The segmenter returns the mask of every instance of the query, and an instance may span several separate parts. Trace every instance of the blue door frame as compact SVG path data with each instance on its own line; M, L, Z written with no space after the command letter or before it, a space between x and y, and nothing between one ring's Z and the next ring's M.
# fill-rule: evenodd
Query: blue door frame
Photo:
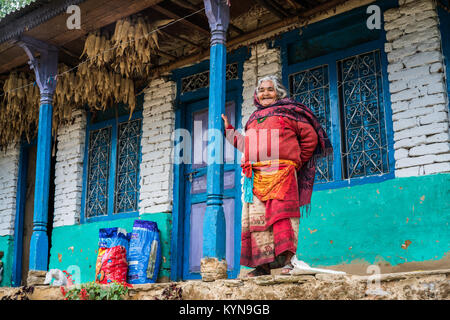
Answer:
M16 195L16 207L14 231L14 244L11 286L16 287L21 286L22 276L23 243L23 227L25 211L26 197L26 188L28 171L29 153L31 147L36 145L36 138L29 143L22 141L20 148L18 176Z
M185 164L183 170L183 175L179 182L184 184L184 199L182 200L184 204L184 215L183 256L183 280L200 279L201 277L200 272L189 272L189 256L190 225L186 222L191 220L191 205L202 203L206 203L207 192L196 194L190 194L191 183L187 176L192 172L194 178L198 178L202 176L206 176L207 166L193 169L191 164ZM234 256L234 264L228 267L228 278L236 278L239 273L240 267L239 261L240 253L240 239L241 221L240 216L242 205L240 201L241 195L240 172L239 162L240 156L235 148L233 151L234 157L234 164L224 164L224 172L234 172L234 188L224 190L224 199L235 198L234 209L234 222L233 226L234 242L233 254ZM189 103L186 103L186 128L189 132L193 132L192 123L193 119L192 117L195 112L208 108L208 98ZM235 122L240 117L236 102L239 97L236 90L227 93L225 101L235 101Z
M171 245L171 273L170 277L172 281L177 281L183 279L183 275L184 265L189 263L185 251L185 239L188 239L185 233L186 206L185 205L186 200L185 165L175 163L173 169L174 175L173 186L173 203L172 222ZM188 104L204 99L208 99L209 91L208 87L198 89L194 91L181 94L180 90L183 78L198 73L209 70L209 60L206 60L193 66L180 69L173 71L171 79L177 83L177 94L175 104L175 129L187 129L187 120ZM236 128L241 129L241 123L242 87L243 62L250 57L250 49L243 47L236 51L227 55L227 63L237 63L238 69L236 79L226 81L226 101L235 101ZM233 190L235 197L235 231L234 262L233 270L227 274L229 278L235 278L239 274L240 268L240 232L241 226L240 215L242 207L240 199L241 191L240 170L240 152L235 150L235 187ZM224 197L230 197L230 189L224 192ZM187 278L194 279L200 278L199 274L198 277L193 276ZM223 166L225 170L230 169L226 166Z

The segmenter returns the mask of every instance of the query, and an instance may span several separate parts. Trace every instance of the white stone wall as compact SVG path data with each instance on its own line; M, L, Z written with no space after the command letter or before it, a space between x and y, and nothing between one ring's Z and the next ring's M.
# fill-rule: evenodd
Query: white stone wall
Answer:
M242 110L242 127L243 129L251 114L255 109L253 102L254 91L256 87L258 79L270 75L277 75L281 82L281 72L282 68L281 63L280 53L278 48L270 49L268 48L266 43L262 43L251 47L251 56L248 60L244 62L243 77L243 89L242 93L243 97Z
M16 209L16 197L20 151L19 146L15 146L9 145L6 151L0 151L0 236L14 236L14 228Z
M142 126L143 134L141 139L142 153L142 161L140 165L140 197L139 210L140 214L147 213L172 212L173 188L173 146L172 136L175 126L174 102L176 94L176 86L174 82L165 80L161 78L152 81L145 92L143 110L143 122Z
M81 203L83 180L83 166L85 146L86 128L86 115L85 111L78 110L73 112L73 122L69 125L62 127L58 130L57 141L58 141L57 148L55 170L55 186L54 209L54 217L53 226L58 227L68 225L73 225L79 223L81 208Z
M243 97L241 109L241 122L242 130L244 130L245 125L251 115L255 109L254 102L254 91L257 85L257 81L264 76L273 75L277 75L281 82L281 74L282 68L281 63L280 52L278 48L269 49L266 43L265 43L255 45L251 47L251 56L248 60L244 62L243 71L243 88L242 93ZM244 176L241 172L241 186L243 186L244 180ZM242 192L241 197L243 202L244 193ZM241 153L241 157L243 157L243 153Z
M433 0L399 0L399 8L387 10L384 15L387 42L385 46L389 63L388 68L391 103L393 115L395 172L397 177L424 175L450 171L450 158L448 106L448 99L445 86L445 77L441 47L441 42L436 9Z

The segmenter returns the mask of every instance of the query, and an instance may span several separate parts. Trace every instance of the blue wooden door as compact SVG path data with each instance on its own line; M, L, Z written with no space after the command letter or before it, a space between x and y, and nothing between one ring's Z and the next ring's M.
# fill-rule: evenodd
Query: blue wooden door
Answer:
M186 104L186 129L190 131L191 143L191 162L184 164L183 180L185 193L184 198L184 232L183 265L183 279L200 279L200 262L202 257L203 237L203 219L206 208L206 172L208 128L208 98ZM241 210L240 195L240 176L238 155L235 149L224 140L224 194L223 205L226 222L226 257L228 268L228 278L235 278L239 272L240 238L240 214ZM226 104L226 113L232 124L236 124L236 100L231 98Z

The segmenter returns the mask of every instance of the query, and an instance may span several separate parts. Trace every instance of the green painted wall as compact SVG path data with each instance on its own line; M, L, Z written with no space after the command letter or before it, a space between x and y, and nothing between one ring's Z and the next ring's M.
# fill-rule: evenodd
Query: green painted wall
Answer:
M387 262L393 266L406 262L417 262L442 259L450 248L450 234L449 229L450 213L450 174L438 174L420 177L399 178L377 183L323 191L313 192L311 215L301 219L299 233L298 258L313 266L328 266L342 264ZM71 265L78 265L81 270L81 282L93 281L95 276L95 267L98 245L98 229L106 227L123 227L130 233L135 218L129 218L53 228L49 269L54 268L65 270ZM161 232L163 264L158 277L170 277L170 249L171 213L142 214L139 219L156 221ZM5 266L4 279L0 286L10 286L13 251L13 237L0 237L0 251L5 251L5 256L2 260Z
M377 183L317 192L313 192L311 213L309 217L301 219L297 254L300 259L313 266L325 266L360 262L372 264L380 261L389 262L392 266L406 262L435 260L443 258L450 248L450 234L449 230L450 212L450 174L436 174L422 177L399 178Z
M0 286L11 286L12 265L13 261L14 241L13 237L9 236L1 236L0 239L0 251L3 251L4 255L2 259L1 260L3 263L3 278L1 282L0 281Z
M81 283L94 281L95 277L95 266L97 257L99 229L103 228L116 227L125 228L128 233L132 231L133 224L136 219L147 220L156 222L160 231L160 236L162 248L162 263L158 277L170 277L170 243L171 215L166 213L159 213L155 214L142 214L138 218L116 219L111 221L87 223L78 225L58 227L53 229L52 238L52 246L50 252L50 260L49 269L55 268L66 271L69 266L74 265L79 266L81 273Z

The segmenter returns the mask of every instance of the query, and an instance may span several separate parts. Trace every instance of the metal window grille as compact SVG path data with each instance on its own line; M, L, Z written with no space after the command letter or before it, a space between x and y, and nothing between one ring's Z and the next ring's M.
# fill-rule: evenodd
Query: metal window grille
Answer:
M111 127L108 127L90 132L89 138L88 161L88 174L87 189L86 212L86 217L107 216L108 182L110 163L111 133Z
M384 100L381 70L381 61L379 49L371 52L350 57L337 62L338 72L338 82L339 102L341 117L342 170L344 179L375 175L389 172L388 159L388 151L384 110L385 101Z
M205 88L209 86L209 70L203 72L192 75L181 79L181 94L197 90L201 88ZM238 67L236 63L226 65L226 80L238 79Z
M139 154L141 130L141 119L138 119L119 124L118 131L117 161L115 190L114 213L128 212L137 210L138 198L138 187L139 183L138 179L139 159Z
M310 108L314 113L322 126L326 131L329 137L331 137L330 98L330 92L328 70L328 65L323 65L318 67L317 67L289 75L290 94L294 99ZM333 164L331 160L326 158L317 160L315 183L324 183L333 181Z

